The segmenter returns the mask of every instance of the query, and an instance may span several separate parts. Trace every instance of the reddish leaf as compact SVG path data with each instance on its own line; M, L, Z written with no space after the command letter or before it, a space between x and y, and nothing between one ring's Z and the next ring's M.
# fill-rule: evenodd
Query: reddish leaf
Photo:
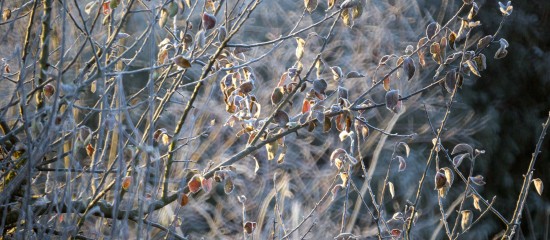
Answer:
M188 183L187 186L188 184L189 191L193 193L197 193L201 188L201 176L196 174L197 175L194 175Z

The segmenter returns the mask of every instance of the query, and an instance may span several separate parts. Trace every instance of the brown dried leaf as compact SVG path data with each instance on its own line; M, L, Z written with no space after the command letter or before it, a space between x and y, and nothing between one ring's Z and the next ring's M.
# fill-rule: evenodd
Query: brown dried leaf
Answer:
M190 192L195 193L197 193L201 188L201 176L197 174L195 174L189 181L187 184L188 187Z
M414 60L412 58L408 57L405 57L403 61L403 69L409 80L414 76L415 70Z
M191 62L187 59L180 55L177 55L173 60L173 61L178 67L185 68L190 68L191 66Z
M386 93L385 97L386 103L386 108L395 113L399 112L398 111L398 106L397 108L399 101L399 91L397 90L391 90L387 92Z
M543 181L539 178L537 178L532 180L536 190L539 195L542 196L542 193L544 188Z
M473 215L471 211L469 210L464 210L462 211L461 212L462 217L461 222L461 229L462 227L463 231L467 229L468 229L471 224L473 219Z
M440 26L437 22L433 22L429 24L426 29L426 36L430 41L434 36L435 38L436 33L438 33L440 28Z

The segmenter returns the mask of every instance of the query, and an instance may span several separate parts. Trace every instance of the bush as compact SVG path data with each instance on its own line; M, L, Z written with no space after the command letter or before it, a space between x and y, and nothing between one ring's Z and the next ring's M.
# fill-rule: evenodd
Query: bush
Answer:
M478 15L483 4L465 0L456 6L444 0L439 7L429 2L348 0L342 1L201 1L179 0L151 1L120 0L80 2L67 1L2 2L2 76L0 128L1 161L0 231L5 239L68 238L186 239L191 238L318 238L322 239L391 238L415 239L513 237L518 231L530 188L542 194L542 179L536 178L535 165L550 118L546 120L520 189L502 201L515 205L505 211L496 206L497 198L487 196L494 180L483 176L489 174L483 142L471 137L485 128L489 118L475 114L471 106L461 100L494 63L514 53L502 32L515 8L508 1L490 9L498 14L498 26L488 30Z

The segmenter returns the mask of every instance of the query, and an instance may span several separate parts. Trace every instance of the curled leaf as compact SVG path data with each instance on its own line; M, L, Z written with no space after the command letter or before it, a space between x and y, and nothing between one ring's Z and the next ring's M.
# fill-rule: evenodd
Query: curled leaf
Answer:
M441 169L444 172L447 184L449 187L452 186L452 185L454 181L454 174L452 170L448 167L445 167Z
M437 22L433 22L429 24L426 29L426 37L431 40L436 34L437 33L439 32L440 26Z
M189 201L189 198L187 194L182 194L181 198L180 199L180 206L182 206L182 207L187 205Z
M304 4L307 11L310 13L312 12L317 8L318 2L317 0L304 0Z
M399 161L399 165L398 172L401 172L405 170L406 168L406 163L405 159L401 156L397 156L397 158Z
M295 52L297 60L300 61L302 58L304 54L305 40L299 37L295 37L297 44L297 46Z
M205 30L209 30L215 27L216 23L217 20L215 16L206 12L204 12L202 16L202 18L203 26Z
M364 77L366 76L356 71L352 71L350 72L346 75L346 78L359 78Z
M438 171L435 176L435 189L440 189L447 185L447 179L444 172Z
M233 182L231 178L227 178L225 182L224 188L224 192L229 195L233 190L234 189L234 185Z
M469 157L469 153L464 153L462 154L456 155L453 159L453 164L455 167L459 167L465 157Z
M191 62L187 59L180 55L177 55L173 60L173 61L178 67L185 68L190 68L191 66Z
M470 181L479 186L482 186L486 184L485 180L484 182L484 177L482 175L478 175L474 177L469 177Z
M544 190L543 181L539 178L535 178L537 179L533 179L533 183L537 192L540 196L542 196L543 188Z
M247 221L244 225L244 232L247 234L251 234L256 228L257 224L258 223L254 222Z
M451 153L451 155L455 155L454 154L466 152L470 154L470 156L473 156L473 149L469 144L463 143L459 143L461 144L457 144L453 149Z
M474 194L472 194L472 196L474 208L480 211L481 211L481 208L479 202L480 200L478 196Z
M470 227L471 224L473 219L473 215L471 211L469 210L465 210L461 211L461 213L462 218L461 221L461 227L464 231L465 230Z

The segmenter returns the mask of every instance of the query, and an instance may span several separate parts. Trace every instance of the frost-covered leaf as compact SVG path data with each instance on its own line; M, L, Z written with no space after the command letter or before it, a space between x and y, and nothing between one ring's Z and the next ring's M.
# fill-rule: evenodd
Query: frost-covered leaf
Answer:
M413 58L407 57L403 59L403 69L409 81L414 75L415 71L415 66Z
M401 156L397 156L397 158L399 161L399 165L398 172L401 172L405 170L406 168L406 163L405 159Z
M470 154L470 156L473 156L473 148L468 144L464 143L460 143L455 146L452 151L451 154L452 155L460 153L466 152Z
M364 77L366 76L356 71L352 71L350 72L346 75L346 78L359 78Z
M470 181L479 186L482 186L486 184L485 180L484 182L484 177L481 175L476 175L478 176L470 177Z
M464 153L462 154L456 155L453 159L453 164L455 167L459 167L460 166L462 162L465 157L469 157L469 153Z
M398 113L400 109L399 108L399 91L397 90L391 90L387 92L386 93L385 97L386 103L386 108L395 113Z
M317 0L304 0L304 5L307 11L311 13L312 12L317 8L318 2Z
M428 39L432 39L436 34L437 33L439 32L440 26L437 22L433 22L429 24L426 29L426 36Z
M435 181L434 179L435 185L435 189L440 189L446 186L447 182L447 179L444 172L438 171L435 175Z
M297 41L297 46L295 52L296 57L299 62L302 58L304 54L305 48L304 50L305 44L305 40L299 37L295 37L296 43Z

